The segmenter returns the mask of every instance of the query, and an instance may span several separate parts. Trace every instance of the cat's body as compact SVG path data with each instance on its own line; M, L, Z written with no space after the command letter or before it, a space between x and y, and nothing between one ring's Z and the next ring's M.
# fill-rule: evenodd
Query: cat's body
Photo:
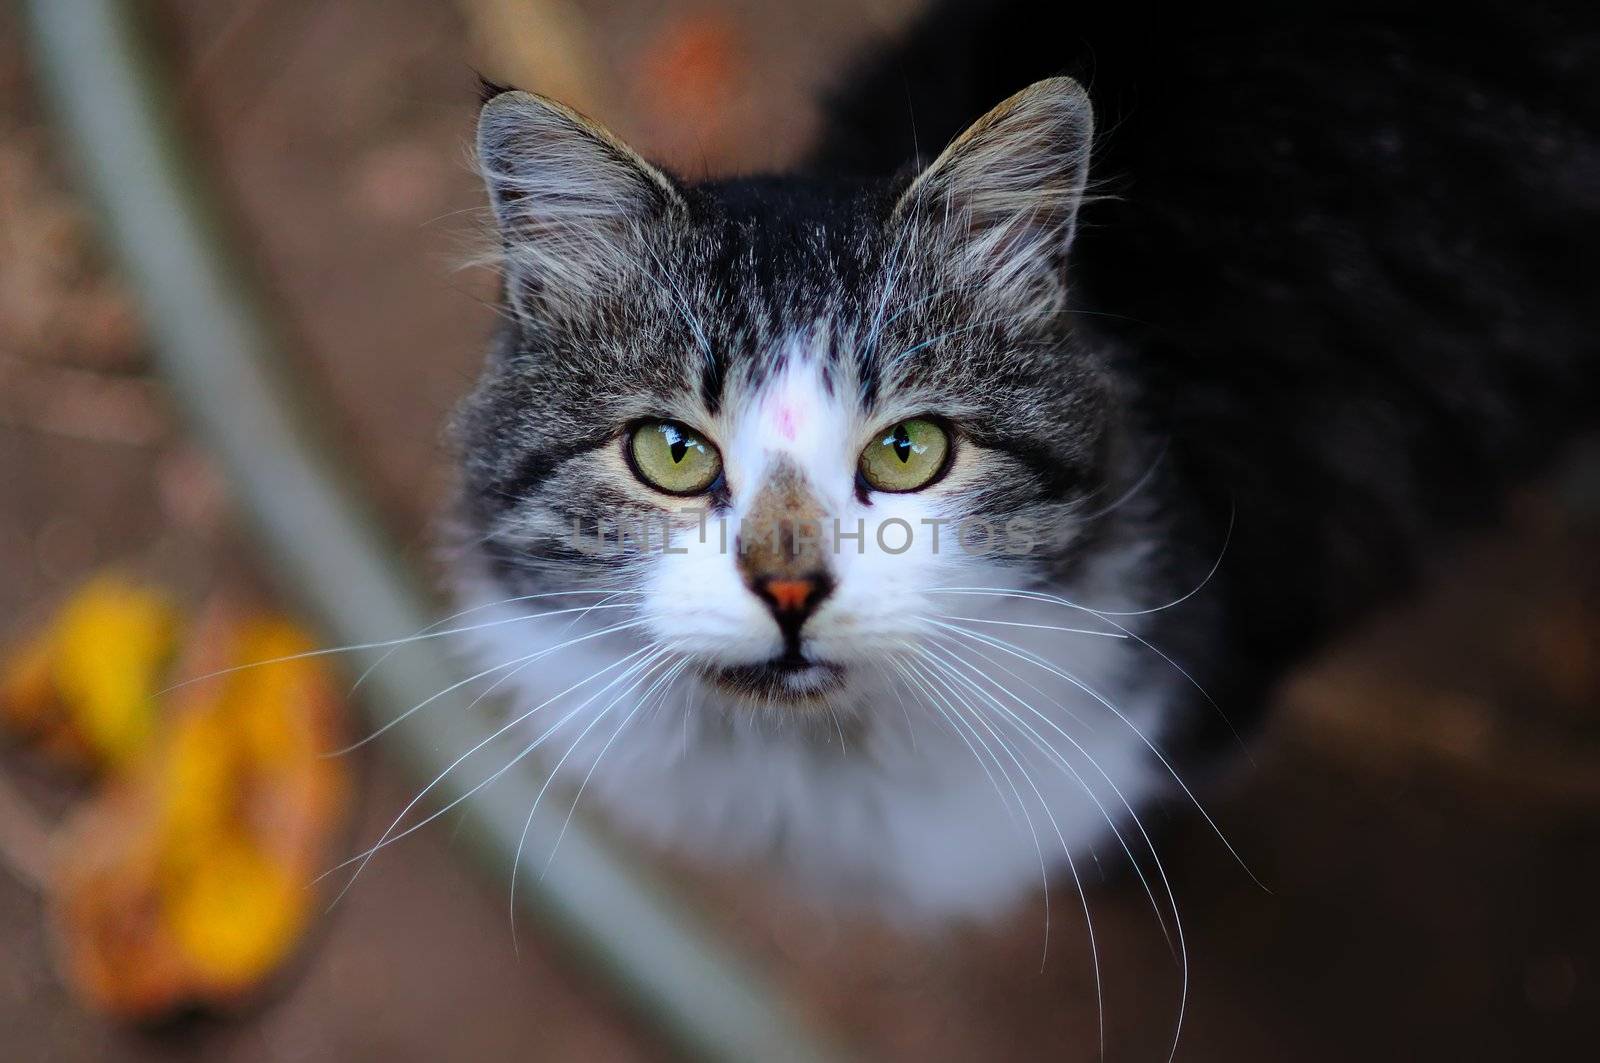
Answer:
M1155 24L1125 5L1076 26L1040 7L940 9L859 87L816 160L834 176L680 186L571 113L515 92L487 103L479 142L506 245L509 325L461 422L465 458L463 582L474 604L502 603L479 648L519 692L530 736L625 823L671 845L771 864L778 876L903 912L994 913L1071 861L1149 847L1135 814L1218 748L1258 712L1265 687L1327 632L1398 589L1445 533L1491 513L1496 491L1589 416L1595 396L1593 270L1600 241L1600 81L1582 75L1600 54L1600 37L1538 9L1438 23L1316 14L1296 24ZM583 550L572 529L642 518L671 525L673 549ZM1065 69L1083 79L1043 81L993 110L931 165L902 166L918 148L939 147L1028 80ZM1035 530L988 552L951 542L961 521ZM755 542L775 519L816 523L818 543L780 528L768 551ZM1102 132L1093 139L1094 200L1079 213L1092 136L1091 98ZM943 463L917 474L913 457L929 448Z
M1172 9L1160 4L941 3L897 51L873 61L836 111L814 165L831 171L893 173L917 150L936 150L1000 98L1036 77L1067 72L1089 87L1099 123L1094 169L1107 201L1088 206L1072 258L1073 283L1088 326L1131 353L1148 426L1171 442L1177 482L1219 522L1236 506L1238 519L1218 586L1230 612L1228 648L1208 684L1241 727L1260 706L1260 686L1339 626L1410 585L1423 559L1461 528L1492 519L1504 488L1557 450L1600 400L1600 19L1589 5L1540 3L1327 3ZM1184 536L1202 555L1215 533L1207 522ZM1183 637L1184 618L1157 641Z

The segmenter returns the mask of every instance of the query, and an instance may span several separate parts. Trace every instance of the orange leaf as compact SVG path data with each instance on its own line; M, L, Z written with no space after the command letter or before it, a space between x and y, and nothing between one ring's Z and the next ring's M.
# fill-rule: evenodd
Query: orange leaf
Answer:
M267 978L291 955L314 914L313 876L323 865L343 808L347 781L342 763L321 756L336 745L339 694L320 661L306 659L249 667L186 688L152 751L121 782L82 811L59 846L53 913L67 977L90 1001L107 1011L134 1018L155 1018L181 1006L231 1004ZM207 642L198 662L202 672L291 655L314 647L298 629L280 619L249 617L206 625L199 633Z

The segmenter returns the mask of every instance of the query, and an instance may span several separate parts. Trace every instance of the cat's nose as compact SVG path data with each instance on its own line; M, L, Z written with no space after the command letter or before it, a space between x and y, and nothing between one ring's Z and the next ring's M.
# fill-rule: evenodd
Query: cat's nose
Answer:
M801 628L832 588L832 579L824 572L819 571L806 576L787 576L782 578L764 577L752 581L751 588L767 605L787 641L793 643L798 637Z
M801 628L834 587L821 537L824 509L799 469L786 459L778 459L771 467L740 525L737 565L747 587L767 605L791 652L797 652Z
M765 597L769 600L776 611L783 613L795 613L808 610L808 605L817 587L817 581L813 579L769 579L764 586Z

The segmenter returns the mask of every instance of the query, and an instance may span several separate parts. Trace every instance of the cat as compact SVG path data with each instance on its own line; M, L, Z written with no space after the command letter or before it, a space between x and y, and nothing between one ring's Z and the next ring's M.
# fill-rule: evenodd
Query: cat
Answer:
M943 4L932 7L895 48L866 62L831 106L832 126L799 174L687 183L650 164L606 130L557 102L511 89L486 93L476 145L499 235L504 323L455 427L462 460L454 568L466 602L493 618L472 637L549 766L633 833L716 860L760 865L791 889L905 918L993 917L1058 875L1079 883L1095 861L1141 867L1156 848L1142 812L1178 800L1209 821L1193 781L1236 758L1286 669L1412 582L1447 537L1490 519L1503 488L1546 462L1595 413L1600 157L1600 41L1589 12L1531 4L1423 9L1163 14L1141 5Z

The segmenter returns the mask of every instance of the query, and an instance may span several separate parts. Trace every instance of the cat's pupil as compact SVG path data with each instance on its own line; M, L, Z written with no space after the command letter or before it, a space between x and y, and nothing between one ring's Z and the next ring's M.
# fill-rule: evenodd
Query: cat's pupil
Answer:
M676 464L681 463L688 448L688 444L681 436L670 440L669 447L673 462Z
M903 464L908 463L912 449L909 433L903 423L895 427L892 438L892 443L896 455Z

